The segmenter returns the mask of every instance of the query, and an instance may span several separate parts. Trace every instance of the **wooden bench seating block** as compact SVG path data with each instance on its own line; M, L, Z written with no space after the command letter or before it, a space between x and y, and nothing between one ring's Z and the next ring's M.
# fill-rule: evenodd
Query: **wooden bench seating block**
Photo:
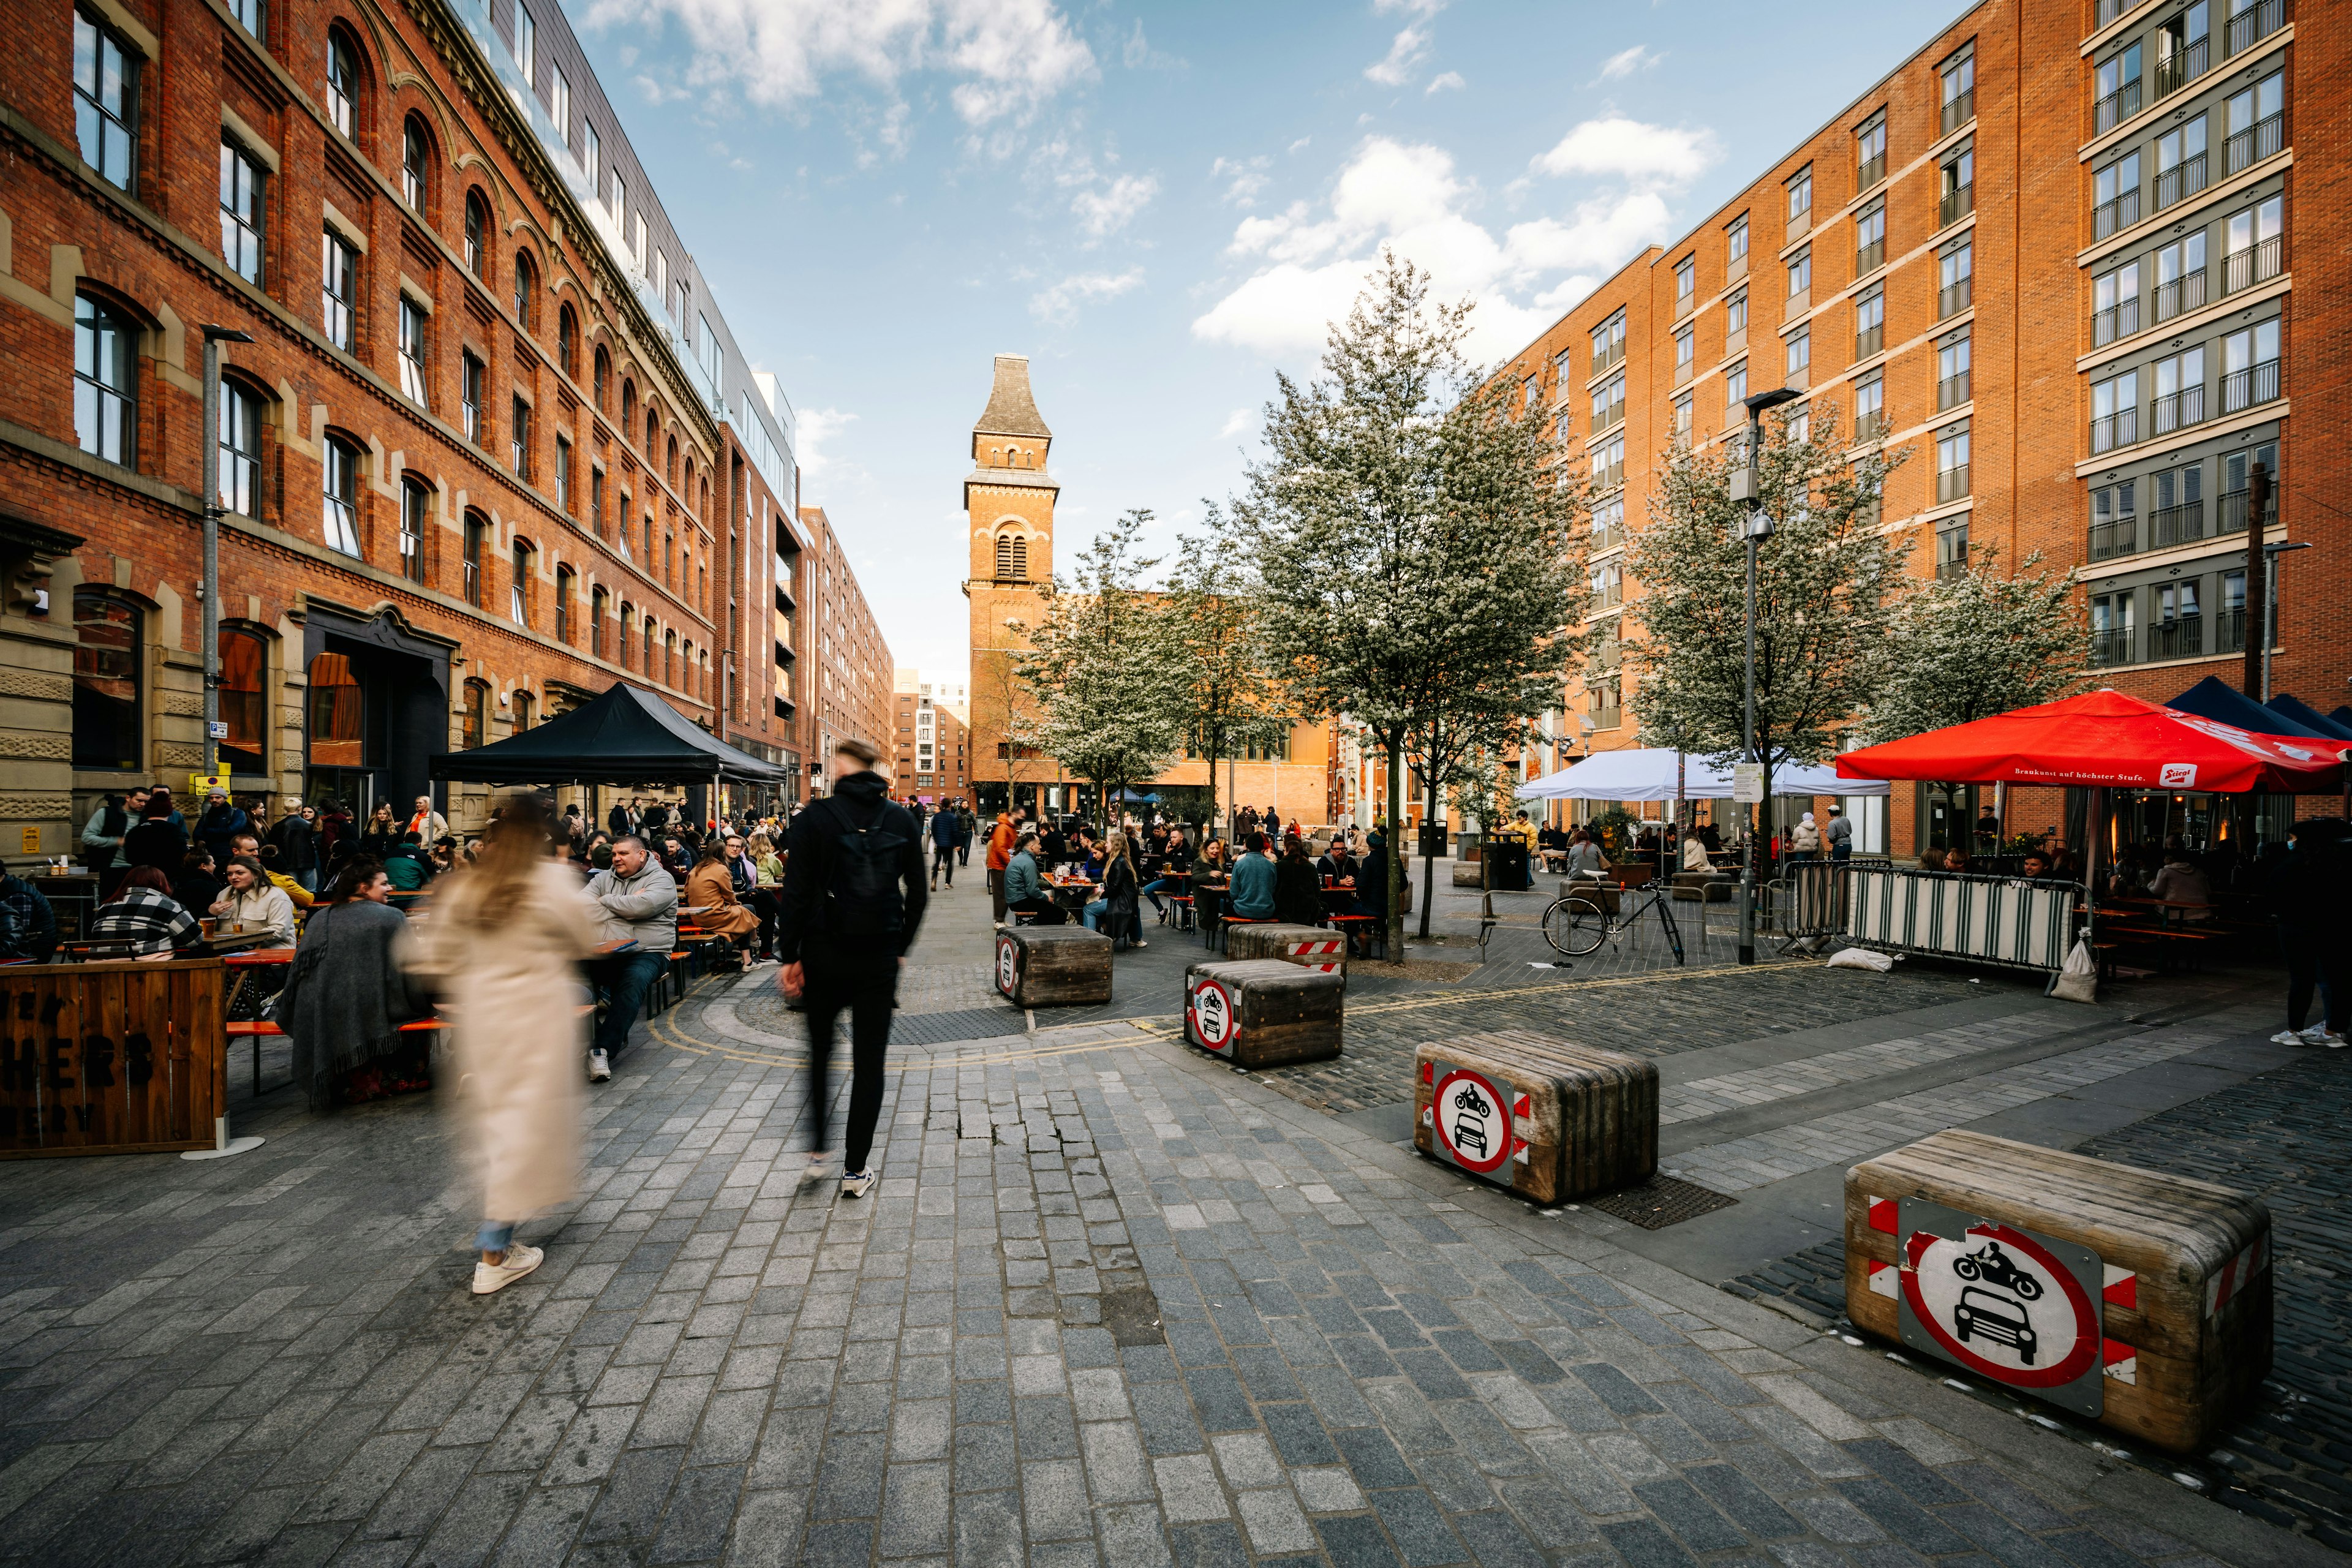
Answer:
M1076 925L1014 927L998 931L995 978L998 991L1020 1007L1106 1004L1111 1000L1113 939Z
M1479 888L1484 885L1483 879L1484 875L1481 864L1475 858L1456 860L1452 868L1452 885L1455 887Z
M1191 1043L1247 1069L1333 1059L1341 1053L1345 977L1275 958L1195 963L1187 969L1184 984L1186 1037Z
M1415 1050L1414 1140L1418 1150L1547 1205L1637 1184L1654 1175L1658 1161L1659 1073L1653 1060L1513 1029L1421 1044Z
M1232 960L1276 959L1309 968L1345 974L1347 939L1339 931L1307 925L1273 923L1255 925L1234 925L1226 935L1226 956Z
M2183 1455L2201 1448L2255 1394L2273 1363L2271 1215L2261 1200L2218 1185L1954 1129L1857 1164L1845 1176L1844 1226L1848 1314L1860 1328L2072 1411L2155 1447Z

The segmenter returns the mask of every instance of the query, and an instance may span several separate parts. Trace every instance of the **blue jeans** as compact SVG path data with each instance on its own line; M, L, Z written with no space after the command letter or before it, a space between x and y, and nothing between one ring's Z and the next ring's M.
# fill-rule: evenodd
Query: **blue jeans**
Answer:
M1165 913L1165 909L1157 894L1170 887L1170 879L1161 877L1145 884L1140 890L1143 896L1150 900L1156 910Z
M599 966L598 987L606 1000L606 1009L594 1032L593 1047L605 1051L610 1058L617 1058L626 1044L630 1031L643 1007L646 993L668 963L667 953L632 952L611 957Z
M1108 910L1108 900L1098 900L1086 905L1081 913L1082 923L1088 931L1099 931L1099 921Z
M515 1227L515 1222L501 1223L484 1220L478 1232L477 1247L482 1252L503 1253L509 1248Z

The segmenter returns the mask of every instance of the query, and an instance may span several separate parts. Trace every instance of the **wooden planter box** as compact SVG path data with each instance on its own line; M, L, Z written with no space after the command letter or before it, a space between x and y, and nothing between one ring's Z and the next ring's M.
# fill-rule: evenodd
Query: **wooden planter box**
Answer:
M1076 925L1009 928L997 932L995 983L1000 993L1020 1007L1104 1004L1112 997L1112 940Z
M10 966L0 973L0 1158L211 1149L226 1100L224 965L217 957L194 960Z
M1577 1045L1524 1031L1502 1031L1418 1046L1415 1054L1414 1140L1418 1150L1546 1205L1638 1184L1656 1170L1659 1119L1658 1070L1647 1058Z
M1275 959L1202 963L1187 968L1185 982L1185 1033L1190 1043L1248 1069L1335 1058L1341 1053L1344 976Z
M1863 1329L2075 1413L2157 1447L2183 1454L2199 1450L2257 1389L2272 1365L2273 1323L2270 1215L2261 1201L2220 1186L1962 1131L1948 1131L1851 1168L1844 1187L1848 1315Z
M1229 927L1226 937L1226 956L1233 961L1275 959L1322 972L1345 974L1348 939L1339 931L1297 924L1261 924Z

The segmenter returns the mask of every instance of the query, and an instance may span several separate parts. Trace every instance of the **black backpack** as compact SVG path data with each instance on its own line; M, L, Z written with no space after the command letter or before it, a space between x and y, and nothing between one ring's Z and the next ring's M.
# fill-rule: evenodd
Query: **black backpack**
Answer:
M889 808L887 802L878 805L872 819L863 827L855 825L844 805L835 801L833 816L845 827L835 836L833 863L826 890L829 931L839 936L869 937L895 934L904 927L905 909L900 881L900 853L910 841L884 826Z

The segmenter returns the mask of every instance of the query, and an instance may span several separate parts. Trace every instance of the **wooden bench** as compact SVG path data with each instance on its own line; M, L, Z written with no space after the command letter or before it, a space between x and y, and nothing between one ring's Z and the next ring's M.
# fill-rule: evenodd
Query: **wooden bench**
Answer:
M1228 937L1226 954L1234 961L1275 959L1328 973L1345 974L1348 942L1344 933L1315 926L1280 923L1244 924Z
M1103 1004L1112 1000L1112 939L1075 924L1014 927L996 932L995 984L1000 993L1020 1007Z
M1334 1058L1341 1053L1344 1008L1344 977L1276 958L1196 963L1187 969L1184 984L1186 1038L1192 1044L1242 1068L1252 1069Z
M1656 1172L1659 1121L1659 1076L1655 1063L1645 1058L1578 1045L1525 1031L1502 1031L1419 1045L1414 1056L1414 1142L1418 1151L1546 1205L1637 1184Z
M2273 1362L2271 1216L2261 1201L2218 1185L1954 1129L1858 1164L1847 1173L1844 1210L1848 1316L1861 1328L2163 1449L2184 1454L2200 1449L2258 1389Z

